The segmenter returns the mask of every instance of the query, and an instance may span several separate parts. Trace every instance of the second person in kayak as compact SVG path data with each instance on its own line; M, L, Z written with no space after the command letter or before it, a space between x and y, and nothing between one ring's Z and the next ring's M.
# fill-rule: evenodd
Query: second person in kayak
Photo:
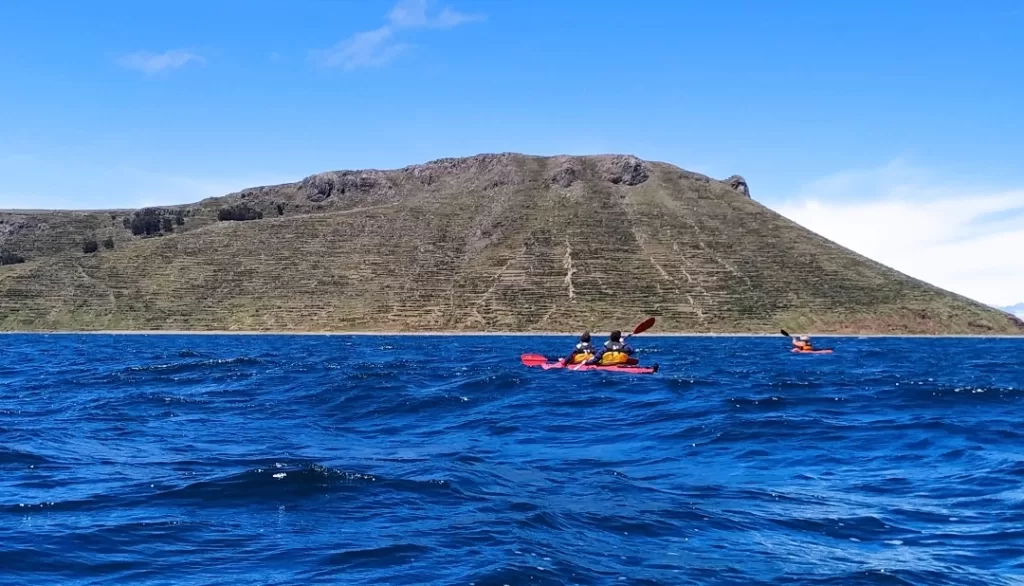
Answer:
M579 341L576 345L571 353L566 357L561 360L566 364L578 364L586 361L593 357L595 352L593 345L591 343L591 337L589 332L584 332L580 337Z
M621 332L616 330L611 333L607 342L597 351L593 357L587 360L586 364L590 365L597 364L604 366L626 364L630 362L630 357L635 354L635 350L622 340Z

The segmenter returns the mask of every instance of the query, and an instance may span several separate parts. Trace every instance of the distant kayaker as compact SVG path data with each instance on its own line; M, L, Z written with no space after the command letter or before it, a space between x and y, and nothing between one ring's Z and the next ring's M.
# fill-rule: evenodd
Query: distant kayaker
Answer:
M587 361L594 355L595 351L591 341L591 336L589 332L584 332L580 337L578 342L569 356L563 359L565 364L576 364Z
M809 351L814 350L810 340L809 336L805 335L793 338L793 344L797 350L802 351Z
M621 332L616 330L610 333L609 339L586 364L615 365L628 363L629 359L636 351L622 340Z

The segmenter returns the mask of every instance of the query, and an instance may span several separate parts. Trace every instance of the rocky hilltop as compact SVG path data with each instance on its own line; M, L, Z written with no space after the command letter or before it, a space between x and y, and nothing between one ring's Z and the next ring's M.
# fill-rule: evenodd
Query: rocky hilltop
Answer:
M0 212L0 330L572 331L628 328L647 315L658 316L658 332L775 332L779 330L858 333L1024 334L1024 321L903 275L822 238L755 202L742 176L717 180L670 165L621 155L540 157L506 153L444 159L393 170L337 171L313 175L295 183L253 188L184 206L84 212Z

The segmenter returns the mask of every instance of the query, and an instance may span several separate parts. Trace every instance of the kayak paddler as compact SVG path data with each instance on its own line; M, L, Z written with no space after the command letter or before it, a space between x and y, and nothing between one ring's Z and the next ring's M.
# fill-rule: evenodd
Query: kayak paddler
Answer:
M565 364L577 364L588 360L593 357L595 350L591 342L591 336L589 332L584 332L580 337L572 352L566 357L562 359Z
M635 350L622 340L621 332L617 330L610 333L609 340L599 349L595 355L585 363L589 365L598 364L603 366L608 365L613 365L626 364L631 356L635 353Z
M794 337L792 342L795 348L800 351L809 351L814 350L809 337L810 336L804 335L798 337Z

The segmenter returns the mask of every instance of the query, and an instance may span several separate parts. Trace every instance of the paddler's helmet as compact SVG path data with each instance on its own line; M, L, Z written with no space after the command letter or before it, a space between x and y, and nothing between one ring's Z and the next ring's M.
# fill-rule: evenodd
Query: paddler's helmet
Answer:
M610 332L610 337L608 338L612 341L616 341L614 342L620 341L621 337L621 332L617 330Z
M805 335L803 335L799 337L801 341L809 341L809 336Z
M583 342L590 342L591 338L590 332L584 332L580 337L580 341Z

